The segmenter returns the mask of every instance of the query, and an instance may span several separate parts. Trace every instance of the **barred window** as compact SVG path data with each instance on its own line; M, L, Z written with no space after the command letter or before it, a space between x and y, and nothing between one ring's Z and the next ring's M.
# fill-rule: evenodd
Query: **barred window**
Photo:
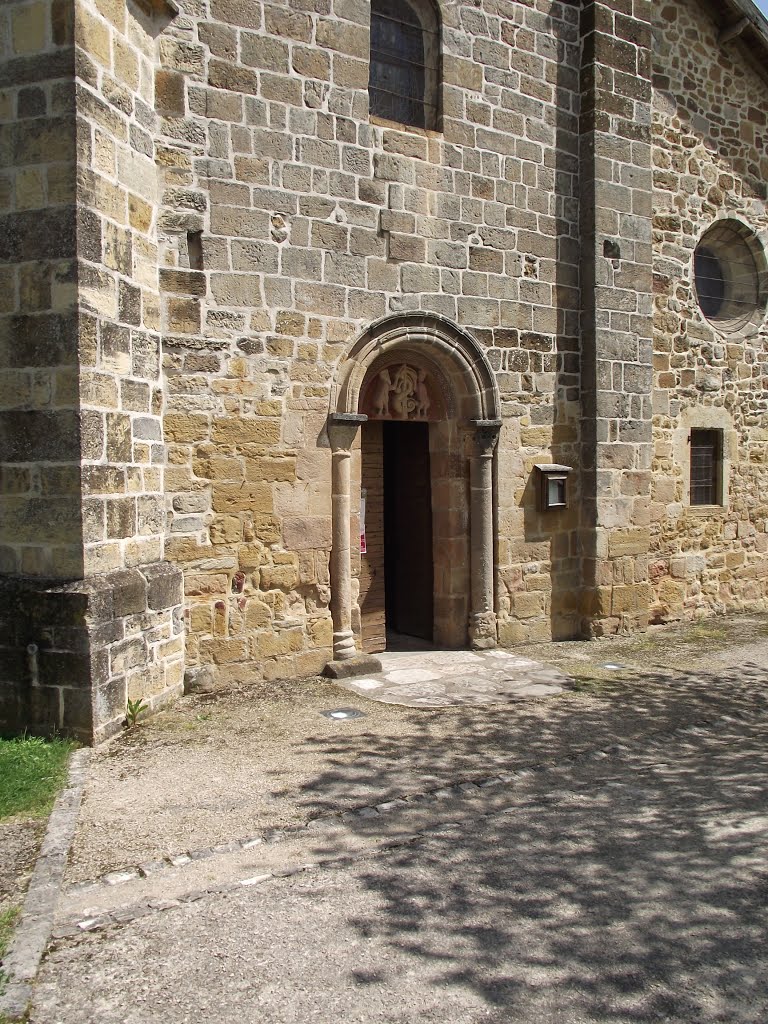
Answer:
M698 245L694 255L695 281L699 304L704 316L710 319L716 318L722 310L725 300L726 288L723 267L717 255L708 246Z
M429 0L412 4L407 0L372 0L369 93L370 113L386 119L421 128L434 129L438 128L439 56L439 23L437 13Z
M722 431L714 429L692 429L690 433L690 505L714 505L722 503L721 471L722 459Z

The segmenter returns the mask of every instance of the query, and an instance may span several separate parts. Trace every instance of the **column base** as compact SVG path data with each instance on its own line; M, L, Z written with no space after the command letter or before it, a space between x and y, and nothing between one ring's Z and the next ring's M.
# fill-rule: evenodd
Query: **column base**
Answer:
M344 679L364 675L376 674L382 672L382 665L379 659L372 655L362 654L357 654L353 657L340 661L334 660L326 664L322 674L327 677L334 679Z
M498 647L497 630L497 622L495 613L479 613L471 616L469 626L470 647L475 650L481 650L492 649Z
M339 661L348 660L359 655L355 645L354 633L350 630L343 630L333 632L333 661Z

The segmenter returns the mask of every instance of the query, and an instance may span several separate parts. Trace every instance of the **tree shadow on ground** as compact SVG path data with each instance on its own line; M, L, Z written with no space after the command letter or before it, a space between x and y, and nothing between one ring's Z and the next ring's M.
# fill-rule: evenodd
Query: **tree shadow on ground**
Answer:
M461 712L442 767L455 771L477 765L477 750L491 749L495 768L500 760L562 763L564 767L529 777L511 788L508 810L481 819L475 827L457 826L365 864L359 882L375 896L376 912L350 921L361 937L384 940L399 964L405 956L451 1007L451 994L472 993L488 1008L477 1021L562 1022L764 1022L768 1014L765 845L768 835L765 672L754 664L714 675L687 673L646 680L641 694L613 694L611 715L597 707L583 713L569 703L542 723L517 714L481 719ZM305 796L344 785L365 791L365 772L379 773L385 759L395 788L404 760L410 770L431 743L429 722L422 723L419 752L390 739L383 746L370 736L371 749L352 763L329 768ZM565 761L580 750L630 740L633 750L604 760ZM387 982L387 960L382 961L381 978L351 977L358 984Z
M749 663L716 674L688 671L642 671L627 666L611 677L587 672L575 680L573 689L556 698L510 705L402 711L395 728L378 728L346 735L340 723L337 737L306 735L291 756L300 759L302 749L325 766L301 785L293 797L304 814L318 817L342 806L366 805L462 781L468 781L523 767L575 757L584 752L675 729L691 720L764 707L762 690L767 672L758 664ZM351 703L364 710L372 706L362 698Z

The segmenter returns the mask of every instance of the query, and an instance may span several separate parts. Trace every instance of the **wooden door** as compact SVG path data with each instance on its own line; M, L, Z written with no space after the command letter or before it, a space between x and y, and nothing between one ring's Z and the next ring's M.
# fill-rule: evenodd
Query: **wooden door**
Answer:
M383 434L381 422L369 421L363 425L361 440L362 455L361 472L361 485L366 497L365 523L361 523L361 545L363 540L362 531L365 537L365 552L361 554L359 606L361 610L362 648L365 653L377 653L386 650L385 603L384 524Z
M429 444L429 427L428 423L392 422L383 422L384 458L384 542L386 621L387 631L417 637L431 641L433 636L433 588L432 513Z

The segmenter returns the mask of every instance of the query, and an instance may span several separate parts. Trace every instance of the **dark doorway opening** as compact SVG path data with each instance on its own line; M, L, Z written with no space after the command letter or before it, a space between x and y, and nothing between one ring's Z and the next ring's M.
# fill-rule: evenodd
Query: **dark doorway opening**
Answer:
M416 637L429 641L433 640L433 588L432 513L429 436L429 423L383 422L384 530L384 552L386 623L387 632Z

